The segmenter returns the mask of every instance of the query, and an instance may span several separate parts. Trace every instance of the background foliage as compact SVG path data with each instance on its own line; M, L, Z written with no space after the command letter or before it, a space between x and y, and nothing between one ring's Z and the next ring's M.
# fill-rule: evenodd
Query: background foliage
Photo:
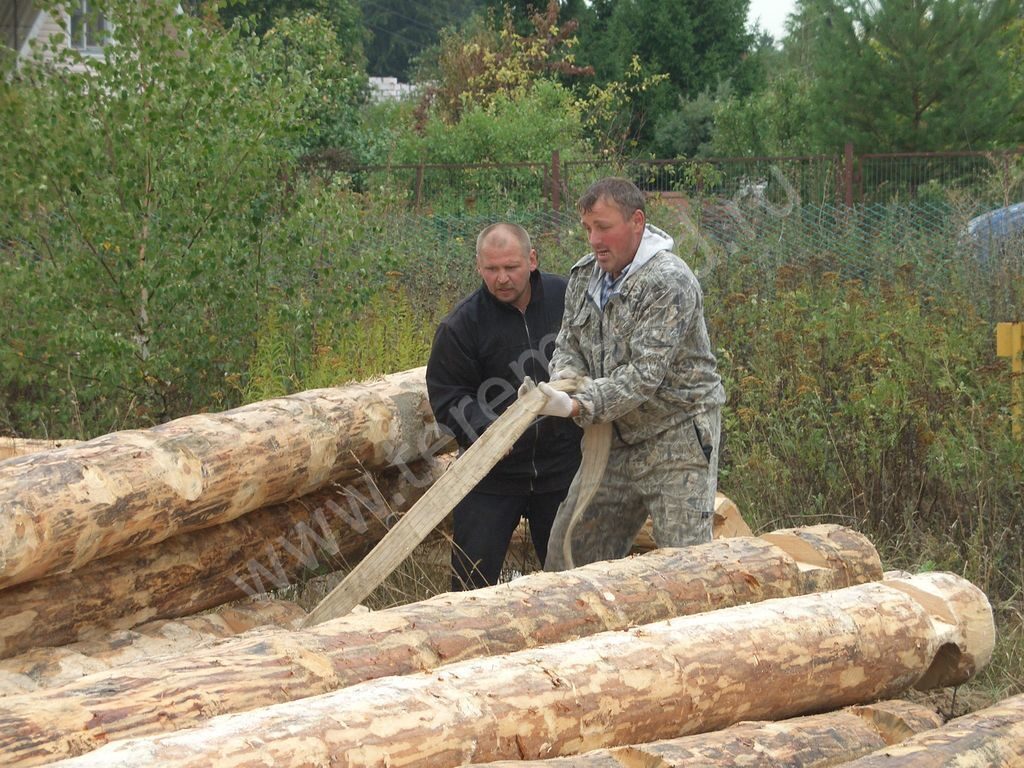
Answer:
M905 185L893 170L877 170L872 204L837 206L834 156L849 139L862 150L991 148L1024 142L1021 6L1006 0L800 1L784 41L745 28L746 1L704 3L655 0L529 3L382 3L377 0L255 0L178 15L175 2L110 0L99 8L117 22L101 56L83 57L56 43L0 80L0 307L0 434L80 438L422 364L437 320L475 284L472 245L478 228L500 217L520 221L533 232L544 268L562 273L586 248L573 215L549 209L548 158L557 149L570 170L562 180L569 200L594 176L623 171L666 194L651 206L651 220L680 237L680 251L699 271L728 393L721 485L759 529L823 520L864 529L881 547L888 566L958 570L992 597L1002 629L996 693L1024 689L1024 567L1021 560L1024 454L1009 434L1010 380L993 348L992 321L1024 316L1024 249L1018 239L982 265L964 232L971 215L1024 199L1024 169L1007 154L997 177L989 166L914 163L920 175ZM368 101L366 69L375 74L421 75L416 98L396 105ZM711 155L826 154L821 162L730 165ZM644 168L627 163L654 153L703 158L701 163ZM437 163L487 164L468 170L414 168ZM370 163L412 164L411 170L352 167Z
M983 2L943 0L838 3L832 0L806 0L803 5L813 42L808 69L813 83L811 95L818 140L823 148L851 140L858 146L884 147L890 151L933 151L937 149L978 148L1020 139L1020 126L1008 125L1020 113L1022 93L1013 91L1014 66L1007 66L1014 43L1014 26L1020 21L1021 5L1018 0L990 0Z
M341 126L322 127L317 94L337 82L328 77L317 83L282 56L279 39L318 29L316 17L304 17L266 40L219 30L175 12L172 4L113 1L102 9L118 21L103 57L85 62L78 53L57 47L58 68L42 58L24 63L18 77L0 84L0 147L7 165L0 181L0 299L10 311L0 351L0 419L13 431L83 436L236 402L266 304L278 295L295 307L321 284L306 279L322 257L325 242L301 243L295 231L315 217L336 225L357 217L338 210L341 197L320 197L317 181L292 178L295 155ZM346 81L343 93L354 96L359 92Z

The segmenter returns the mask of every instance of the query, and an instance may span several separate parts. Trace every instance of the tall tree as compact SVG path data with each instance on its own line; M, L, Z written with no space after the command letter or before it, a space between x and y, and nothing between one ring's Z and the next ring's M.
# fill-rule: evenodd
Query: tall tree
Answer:
M1005 142L1024 140L1022 102L1013 87L1013 68L1005 57L1012 48L1014 23L1022 9L1017 0L802 0L799 16L809 28L803 39L810 40L809 67L813 80L813 116L822 146L837 147L849 140L859 147L876 151L908 151L978 149Z
M330 21L316 14L300 12L295 15L280 18L262 38L263 55L259 65L260 76L267 81L278 79L288 87L300 85L304 95L296 115L304 130L290 142L297 155L306 156L326 151L337 158L341 153L351 158L351 150L361 141L358 132L360 108L368 99L368 84L360 50L345 49L337 42L334 26Z
M534 13L530 19L531 32L522 34L517 31L515 18L510 8L498 19L493 12L474 17L459 30L443 30L437 53L424 63L423 70L431 85L423 90L420 112L432 111L446 123L457 123L465 109L473 105L487 106L495 95L501 93L515 100L531 89L535 83L545 79L570 78L593 74L593 70L576 66L573 55L575 20L562 27L558 26L558 0L549 0L546 11Z
M643 75L667 74L666 80L643 95L643 108L636 111L644 117L634 125L635 137L642 145L650 141L659 118L667 115L678 107L680 97L693 98L705 91L715 92L720 81L731 80L736 91L743 93L750 91L753 76L745 59L752 40L745 27L749 0L722 0L713 4L691 0L596 0L581 19L579 62L595 67L598 83L621 81L632 65L633 57L637 57Z
M507 12L511 13L515 23L517 31L522 34L529 34L532 30L532 19L537 14L543 14L550 10L551 3L547 0L482 0L482 4L485 9L491 9L499 16ZM587 12L588 0L554 0L557 7L557 20L561 24L578 19Z
M377 76L394 76L403 81L410 81L416 58L429 48L437 45L440 31L446 27L457 26L483 7L483 0L359 0L369 41L367 47L367 67L369 74Z
M760 156L812 154L822 150L818 145L807 117L811 110L810 93L813 82L800 68L791 67L771 75L762 89L742 99L728 96L715 102L713 115L714 128L710 154L717 156Z
M254 32L261 37L282 18L315 14L325 19L331 24L342 50L346 52L348 61L361 64L363 60L364 40L365 34L360 7L356 0L233 0L219 9L220 18L229 25L242 18L250 20Z
M0 337L0 401L11 404L11 418L38 430L73 411L79 424L60 424L61 434L81 435L120 428L123 424L162 420L212 404L230 374L244 366L270 272L264 244L290 159L286 147L303 125L301 106L309 101L309 81L264 77L258 41L178 13L176 0L105 0L97 9L116 21L102 55L90 58L59 45L53 53L64 66L52 68L45 59L25 61L17 76L0 85L0 147L6 170L0 177L0 304L9 308ZM69 9L63 1L41 4L55 18Z

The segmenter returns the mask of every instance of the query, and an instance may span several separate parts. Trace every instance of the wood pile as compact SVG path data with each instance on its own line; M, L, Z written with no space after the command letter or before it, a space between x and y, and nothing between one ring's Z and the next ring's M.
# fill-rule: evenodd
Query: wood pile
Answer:
M370 383L310 392L0 461L0 659L0 749L0 764L14 766L451 766L478 764L551 766L909 766L956 765L1024 765L1024 696L944 724L934 710L899 699L910 690L960 685L984 667L992 653L994 631L989 600L975 587L955 574L885 574L872 543L848 527L821 525L750 535L731 501L719 499L719 539L694 548L661 550L557 573L536 572L485 590L448 594L380 611L354 613L304 628L305 611L281 600L237 598L294 583L311 570L358 562L444 470L436 456L449 447L430 418L421 368Z
M76 681L86 675L138 662L144 664L154 657L172 654L184 654L208 645L215 640L240 634L252 628L273 625L296 629L306 613L294 602L267 598L224 607L216 611L187 617L179 620L157 620L140 625L134 629L117 631L93 640L87 640L56 647L38 647L19 655L0 661L0 696L56 687Z
M4 504L0 525L0 588L75 569L92 560L233 520L256 509L302 497L354 471L376 471L426 454L439 439L425 395L424 370L418 369L384 378L373 384L310 391L257 403L222 413L188 416L151 429L116 432L85 443L10 459L0 464L0 496Z
M0 590L0 659L40 645L61 645L115 629L128 629L155 619L182 617L256 593L288 586L319 565L331 561L339 566L358 561L384 536L393 518L402 513L423 493L436 472L432 463L418 460L406 466L353 477L351 484L336 483L296 499L262 508L234 520L202 530L187 532L148 546L126 550L87 563L81 567ZM411 470L417 479L411 483L404 473Z

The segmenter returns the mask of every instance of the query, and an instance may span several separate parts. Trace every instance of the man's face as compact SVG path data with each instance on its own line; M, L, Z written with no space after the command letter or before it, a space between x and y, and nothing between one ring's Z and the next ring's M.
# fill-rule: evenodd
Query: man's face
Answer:
M514 306L523 312L530 301L530 275L537 267L536 253L532 249L525 256L519 243L510 239L507 243L498 245L487 243L483 244L477 259L477 269L489 292L500 301Z
M593 206L590 210L582 214L581 222L588 236L589 243L602 270L616 277L632 262L643 236L645 221L643 211L635 210L630 217L625 217L619 207L603 196Z

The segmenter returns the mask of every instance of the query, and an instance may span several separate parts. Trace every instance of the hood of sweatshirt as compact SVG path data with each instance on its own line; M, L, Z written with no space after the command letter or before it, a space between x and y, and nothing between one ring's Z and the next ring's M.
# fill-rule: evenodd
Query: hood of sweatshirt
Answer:
M635 256L626 269L623 279L623 283L629 280L652 258L658 253L665 251L672 251L674 247L674 239L662 230L649 223L646 226ZM599 300L602 280L605 274L598 264L595 259L588 284L587 291L591 298L601 307ZM622 287L621 283L613 293L618 293ZM592 253L586 258L594 258Z

